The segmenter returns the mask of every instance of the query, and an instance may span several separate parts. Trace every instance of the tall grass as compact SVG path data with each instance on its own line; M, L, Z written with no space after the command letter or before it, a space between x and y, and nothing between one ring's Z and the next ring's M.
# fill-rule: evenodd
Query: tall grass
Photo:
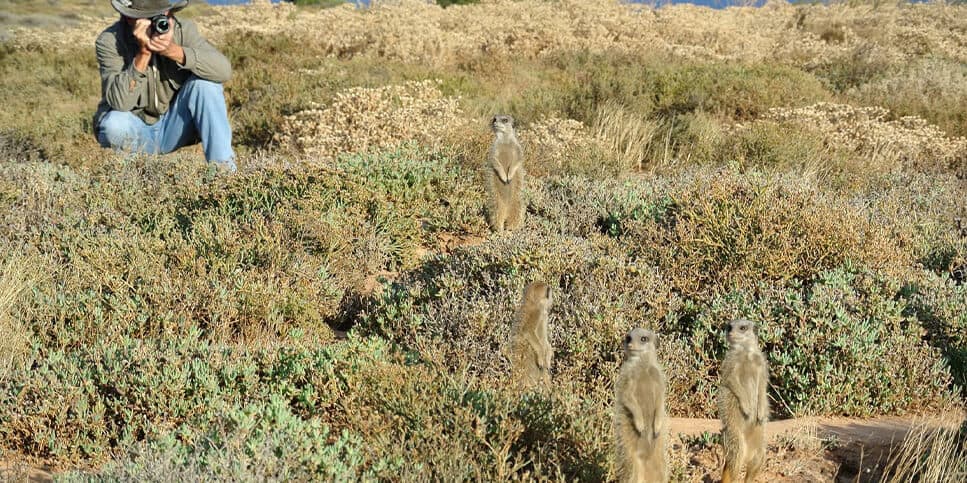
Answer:
M4 381L17 369L22 370L29 354L32 335L28 328L23 322L23 308L20 304L23 295L31 287L31 263L25 258L14 255L7 258L0 266L0 382Z
M884 481L888 483L904 483L915 481L922 483L955 483L967 480L967 420L958 428L938 427L924 423L916 427L906 435L900 447L890 455L886 468Z
M630 112L614 102L607 102L597 110L593 125L594 136L605 141L607 146L617 157L619 164L641 171L648 165L650 147L659 140L660 123Z

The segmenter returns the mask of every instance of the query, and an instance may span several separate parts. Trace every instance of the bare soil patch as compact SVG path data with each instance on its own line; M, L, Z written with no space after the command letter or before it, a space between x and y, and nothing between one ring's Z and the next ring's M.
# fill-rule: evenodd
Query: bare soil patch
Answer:
M45 483L53 481L53 477L52 468L45 464L30 463L27 459L19 456L7 455L4 459L0 459L0 481L11 482Z

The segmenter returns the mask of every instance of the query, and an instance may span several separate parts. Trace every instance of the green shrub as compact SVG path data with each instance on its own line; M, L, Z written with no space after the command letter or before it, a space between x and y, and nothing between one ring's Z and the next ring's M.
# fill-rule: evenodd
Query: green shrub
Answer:
M563 393L560 398L536 393L523 397L509 391L410 361L380 340L353 340L318 350L277 346L256 351L210 345L200 339L184 339L164 344L146 344L132 340L103 344L76 351L47 351L37 355L35 371L21 373L15 382L0 385L0 406L4 407L0 428L5 444L60 461L102 461L118 448L129 452L126 458L106 466L99 478L124 480L162 473L195 478L259 480L263 478L342 479L403 477L415 481L430 479L504 479L511 476L603 478L607 474L605 412L597 405Z
M18 190L4 214L0 235L13 244L30 246L50 258L48 276L35 287L33 321L52 343L75 344L102 337L132 336L149 337L200 328L218 338L235 337L250 340L285 336L294 330L326 337L325 322L337 314L344 290L362 285L366 278L385 270L412 266L423 246L436 246L438 232L474 233L484 228L481 194L474 186L474 176L440 157L414 148L394 153L348 157L329 168L288 169L274 168L241 173L229 181L205 179L198 165L137 158L129 162L119 158L93 173L31 164L4 164L0 193L27 185L30 190Z
M523 284L534 279L549 280L558 292L551 314L551 341L555 349L554 380L559 384L599 401L609 401L610 385L618 365L618 340L631 326L644 325L665 334L660 349L670 379L669 406L673 414L714 417L714 395L718 385L714 370L726 350L721 324L741 315L762 323L760 335L773 368L772 392L777 415L828 414L868 415L935 409L950 401L950 373L939 352L921 340L921 321L904 316L905 303L895 282L847 268L821 273L807 288L795 279L761 284L731 293L683 297L665 283L662 272L650 267L640 267L601 246L584 245L562 238L519 237L452 254L432 280L418 273L404 281L407 290L392 290L375 304L359 328L378 331L426 357L456 370L467 367L489 380L505 380L510 373L502 351Z
M278 397L271 397L267 402L223 410L210 431L202 432L184 427L150 443L138 445L123 459L111 462L99 472L90 474L76 473L67 476L64 481L266 481L323 479L337 481L371 480L382 474L392 474L403 470L402 460L384 460L372 455L360 436L346 431L335 435L317 419L304 419L292 412L287 402Z
M751 125L749 129L741 131L727 142L723 144L721 157L744 166L795 172L822 177L844 174L852 176L860 174L855 172L842 173L843 167L836 163L837 159L835 151L827 146L823 134L804 126L793 127L766 122L756 122Z
M920 340L920 329L929 320L904 315L908 303L892 273L924 276L908 265L914 261L887 243L883 226L857 227L864 215L791 184L747 175L741 182L721 172L714 178L697 177L650 189L614 183L576 187L568 178L551 178L536 190L528 229L438 257L387 286L381 297L369 300L358 330L395 340L422 357L455 370L469 366L487 380L504 380L508 373L508 362L502 351L523 286L534 278L548 281L559 293L551 313L551 341L556 353L553 378L592 399L606 402L618 360L618 340L628 328L638 325L655 328L667 336L660 350L670 378L669 405L674 414L714 416L714 395L718 382L713 372L726 348L720 326L732 317L745 316L761 322L774 373L773 392L777 414L857 414L895 413L937 407L949 401L950 373L939 352ZM865 380L852 371L860 367L872 377ZM575 201L549 208L555 198Z
M950 368L954 381L960 388L963 395L967 395L967 285L955 281L948 277L935 275L903 287L903 292L909 303L904 314L921 321L926 333L926 338L933 346L942 351Z
M660 209L647 208L648 201L630 211L644 207L651 212L651 216L621 218L622 232L617 239L635 256L667 273L675 273L667 282L688 295L708 289L720 290L726 287L745 287L762 280L780 281L797 279L808 282L823 271L837 267L849 260L882 269L910 264L909 255L892 243L882 227L865 220L862 212L793 178L769 178L756 171L747 171L741 177L724 171L701 173L682 179L651 203L659 203Z
M778 386L779 400L788 405L791 414L840 413L867 417L878 412L899 413L941 409L946 403L955 401L949 396L950 370L938 351L922 341L923 322L906 317L904 312L907 301L899 297L899 285L894 281L880 278L867 272L841 269L827 273L809 290L796 295L787 293L783 304L773 310L774 320L787 321L772 332L773 338L767 340L774 387Z

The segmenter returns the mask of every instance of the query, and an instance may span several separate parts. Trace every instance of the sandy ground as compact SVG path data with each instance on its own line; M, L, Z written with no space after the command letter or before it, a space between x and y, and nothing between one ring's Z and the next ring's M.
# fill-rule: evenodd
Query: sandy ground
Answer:
M882 417L870 419L827 417L811 417L767 422L766 433L771 440L783 435L789 435L815 428L822 439L835 439L841 442L856 442L871 445L889 445L902 440L909 430L922 422L932 426L956 428L960 421L956 415L947 416L931 416L923 418L899 417ZM689 436L699 436L705 432L716 433L722 428L718 419L671 418L671 430L673 434L681 434Z
M44 483L53 481L53 475L50 468L42 465L36 466L15 459L0 461L0 482L15 482Z
M877 481L892 448L900 444L908 432L924 425L937 428L957 428L964 415L951 414L925 417L884 417L869 419L813 417L775 421L767 423L766 432L770 441L767 467L758 481L779 482L813 482L820 481L853 482ZM714 438L720 429L720 421L712 419L672 418L670 426L673 435L680 435L679 442L673 446L675 456L687 459L690 469L695 469L685 479L698 482L714 482L720 479L721 452L717 444L700 444L702 438ZM51 468L41 465L31 465L15 457L0 462L0 481L52 482L53 474Z
M827 481L844 482L869 482L878 481L893 449L901 444L904 438L910 431L923 427L957 429L964 416L960 414L921 417L883 417L868 419L829 417L811 417L767 422L766 433L770 441L767 465L758 481L807 482ZM715 445L711 448L685 448L690 456L689 464L703 468L690 480L704 482L719 481L722 460L719 447ZM721 427L719 420L675 418L671 422L672 433L685 436L683 441L709 434L717 434Z

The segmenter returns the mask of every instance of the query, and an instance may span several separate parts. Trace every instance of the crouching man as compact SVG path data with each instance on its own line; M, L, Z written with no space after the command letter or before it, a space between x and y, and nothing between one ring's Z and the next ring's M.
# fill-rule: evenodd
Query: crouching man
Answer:
M128 151L163 155L201 140L206 160L221 171L234 172L236 168L222 83L230 79L231 67L227 58L201 36L193 22L175 18L174 13L188 5L188 0L173 2L166 0L111 0L112 5L121 15L121 19L101 33L95 42L102 87L102 98L94 118L94 129L98 142L103 146Z

